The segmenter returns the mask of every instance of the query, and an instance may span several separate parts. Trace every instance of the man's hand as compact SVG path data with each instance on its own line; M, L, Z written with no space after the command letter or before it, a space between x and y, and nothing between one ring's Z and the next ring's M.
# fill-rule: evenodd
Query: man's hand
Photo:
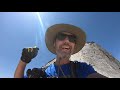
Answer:
M31 47L29 48L23 48L22 53L21 60L26 63L29 63L32 59L36 57L38 52L39 48L35 47Z

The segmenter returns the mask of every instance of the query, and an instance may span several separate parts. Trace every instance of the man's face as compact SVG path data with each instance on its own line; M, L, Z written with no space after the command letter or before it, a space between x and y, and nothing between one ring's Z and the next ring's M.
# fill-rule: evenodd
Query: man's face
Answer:
M76 37L70 33L64 32L60 33L56 36L56 38L54 44L54 46L56 50L56 54L61 57L63 57L66 58L64 57L68 58L73 54L76 41Z

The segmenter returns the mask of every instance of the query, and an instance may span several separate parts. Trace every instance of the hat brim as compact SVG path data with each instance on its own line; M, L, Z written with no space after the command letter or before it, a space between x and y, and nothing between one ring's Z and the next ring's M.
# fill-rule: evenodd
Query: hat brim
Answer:
M86 35L84 31L80 28L77 27L73 25L67 24L56 24L52 26L47 29L45 37L46 47L47 45L48 50L55 54L56 54L56 52L54 46L54 40L56 36L57 33L62 32L68 32L76 36L77 38L75 48L73 54L77 53L78 52L84 47L86 40Z

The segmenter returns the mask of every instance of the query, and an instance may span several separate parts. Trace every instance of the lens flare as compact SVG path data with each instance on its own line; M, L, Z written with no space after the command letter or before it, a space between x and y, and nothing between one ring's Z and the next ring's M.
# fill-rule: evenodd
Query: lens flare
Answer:
M41 26L42 28L42 30L44 30L44 26L42 22L42 20L40 16L39 12L36 12L37 15Z
M34 38L36 38L35 42L36 46L40 46L42 50L44 48L43 43L45 31L44 29L45 29L42 18L41 19L41 15L44 13L40 12L36 12L36 14L38 18L38 22L40 27L39 30L36 31L36 37Z

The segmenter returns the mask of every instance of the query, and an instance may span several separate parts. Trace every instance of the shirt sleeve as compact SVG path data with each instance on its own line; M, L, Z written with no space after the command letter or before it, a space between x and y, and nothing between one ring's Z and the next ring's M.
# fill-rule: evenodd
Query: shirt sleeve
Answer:
M93 73L97 73L96 72L93 67L89 64L85 63L83 63L79 66L81 66L81 72L80 72L83 78L85 78L89 75Z

